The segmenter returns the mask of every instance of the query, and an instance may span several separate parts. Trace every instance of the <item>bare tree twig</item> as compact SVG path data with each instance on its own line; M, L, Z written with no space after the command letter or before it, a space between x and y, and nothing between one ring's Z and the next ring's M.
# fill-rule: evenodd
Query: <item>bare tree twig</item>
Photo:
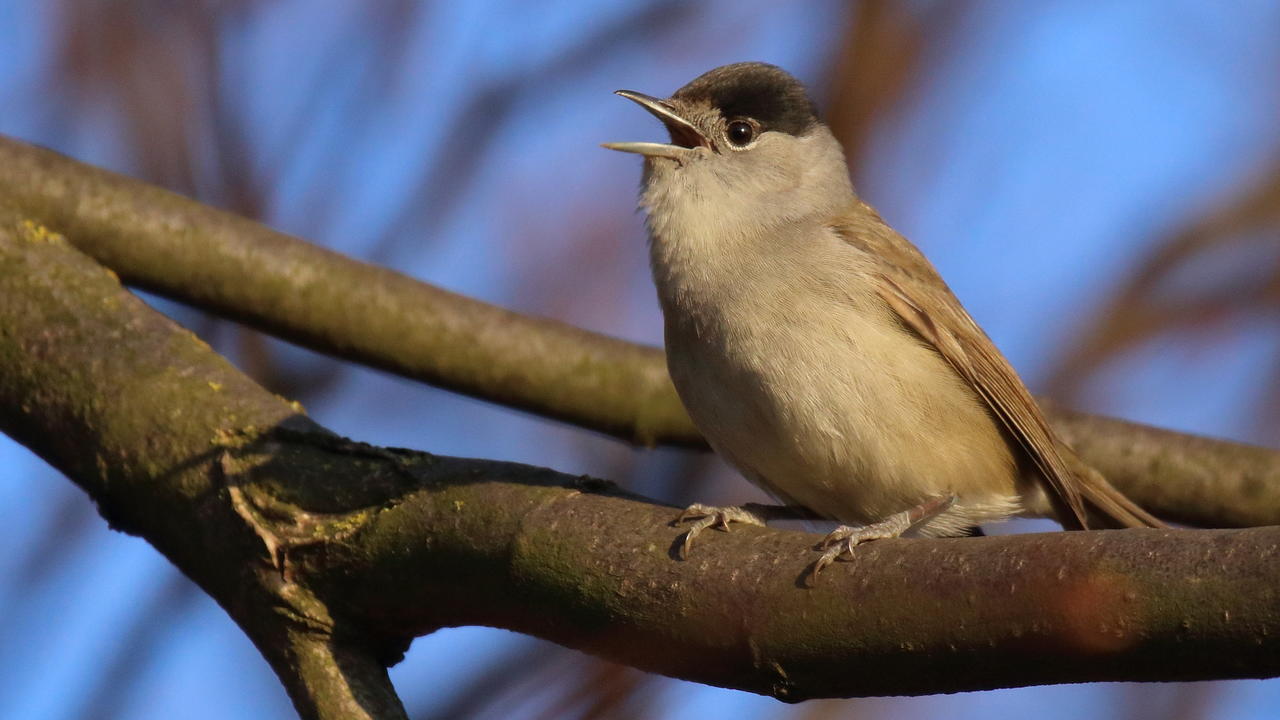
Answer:
M972 3L961 0L933 4L925 8L914 7L900 0L863 0L850 8L846 30L833 59L828 94L826 122L843 146L856 181L870 139L876 125L933 69L925 61L929 45L945 42L949 31L963 24L964 15L973 11Z
M1221 206L1205 211L1158 243L1139 263L1138 268L1106 302L1075 345L1060 360L1049 384L1062 398L1080 395L1083 381L1107 361L1164 333L1210 329L1224 317L1262 312L1269 317L1280 304L1280 271L1274 252L1280 232L1280 157L1260 177L1240 189ZM1207 261L1217 272L1207 277L1195 272L1199 282L1192 288L1170 293L1169 286L1177 287L1179 274L1189 274L1188 268Z

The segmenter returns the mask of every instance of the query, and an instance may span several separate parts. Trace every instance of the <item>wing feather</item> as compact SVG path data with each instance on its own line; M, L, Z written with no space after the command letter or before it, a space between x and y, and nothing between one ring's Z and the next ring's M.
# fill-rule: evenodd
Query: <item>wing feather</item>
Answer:
M1038 405L1010 364L974 321L922 253L883 222L870 206L861 203L831 225L843 239L877 259L878 294L905 325L934 347L983 400L1013 436L1044 479L1061 521L1066 527L1083 528L1088 526L1085 501L1114 521L1129 527L1163 525L1112 487L1100 474L1088 467L1053 433Z

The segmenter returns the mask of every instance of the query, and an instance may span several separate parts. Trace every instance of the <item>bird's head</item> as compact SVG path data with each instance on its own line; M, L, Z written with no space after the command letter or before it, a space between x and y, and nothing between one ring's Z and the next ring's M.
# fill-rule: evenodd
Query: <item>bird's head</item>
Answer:
M749 214L751 221L765 223L812 212L832 211L848 201L851 191L842 148L820 120L803 84L782 69L765 63L747 62L718 67L698 77L664 100L625 89L616 93L635 102L662 121L670 135L670 143L642 142L605 143L605 148L646 156L644 203L652 213L675 212L696 208L698 212Z

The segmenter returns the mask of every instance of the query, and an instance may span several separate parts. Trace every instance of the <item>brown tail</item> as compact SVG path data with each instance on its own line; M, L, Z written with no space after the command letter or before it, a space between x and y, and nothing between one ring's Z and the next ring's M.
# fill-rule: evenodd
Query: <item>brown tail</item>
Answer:
M1076 476L1081 494L1090 510L1091 521L1100 520L1103 527L1127 528L1168 528L1166 524L1146 511L1124 495L1107 481L1103 475L1088 465L1072 452L1064 453Z

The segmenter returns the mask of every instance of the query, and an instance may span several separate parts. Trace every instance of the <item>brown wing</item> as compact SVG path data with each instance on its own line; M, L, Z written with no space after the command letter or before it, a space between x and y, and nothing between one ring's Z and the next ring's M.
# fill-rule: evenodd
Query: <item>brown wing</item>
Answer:
M1071 450L1057 439L1036 402L1009 363L963 307L926 258L912 244L885 224L871 207L861 202L833 224L833 228L848 242L875 257L879 262L878 293L906 325L931 344L977 392L1024 450L1045 479L1060 520L1069 528L1087 528L1085 501L1125 527L1161 526L1160 522L1116 491L1102 476L1074 457Z

